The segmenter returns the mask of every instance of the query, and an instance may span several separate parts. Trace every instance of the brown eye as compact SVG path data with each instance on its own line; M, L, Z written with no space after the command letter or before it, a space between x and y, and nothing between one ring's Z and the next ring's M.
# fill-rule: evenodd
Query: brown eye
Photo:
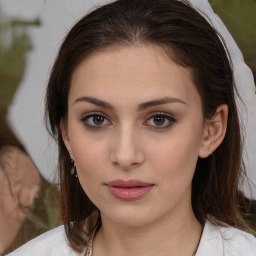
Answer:
M160 126L164 124L166 120L167 119L163 116L155 116L153 120L154 120L154 123L158 126Z
M86 127L94 129L99 128L104 128L106 126L110 125L111 123L103 114L99 113L90 113L82 118L82 121Z
M169 115L161 113L151 116L146 122L146 125L153 126L151 127L158 128L166 128L172 125L176 120L176 119Z
M93 123L96 125L100 125L104 123L104 119L106 118L100 115L94 115L93 118Z

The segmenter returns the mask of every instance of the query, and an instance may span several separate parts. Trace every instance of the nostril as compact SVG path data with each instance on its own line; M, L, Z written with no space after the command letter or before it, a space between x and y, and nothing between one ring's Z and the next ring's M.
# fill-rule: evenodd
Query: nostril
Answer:
M115 162L114 160L113 165L115 166L119 166L118 162Z

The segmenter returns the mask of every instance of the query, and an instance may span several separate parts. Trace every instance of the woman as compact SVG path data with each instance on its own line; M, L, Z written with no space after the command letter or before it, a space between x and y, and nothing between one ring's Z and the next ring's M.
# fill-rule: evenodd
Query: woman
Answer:
M9 146L0 147L0 208L0 221L1 225L0 238L0 253L2 253L11 245L21 226L22 222L25 218L27 209L31 206L36 196L40 186L40 177L34 165L28 156L23 151L16 147L8 145Z
M11 255L166 255L185 256L256 255L256 239L247 232L253 233L248 223L243 217L240 209L245 208L244 198L238 187L240 178L245 176L242 166L242 143L235 99L235 88L232 70L227 51L221 38L203 17L185 1L167 0L120 0L99 8L84 17L71 29L61 47L50 76L46 99L46 112L49 118L50 132L58 141L59 150L60 204L62 220L65 225L51 231L22 247Z
M1 131L0 132L0 227L1 225L0 234L0 253L6 252L8 248L12 245L14 240L21 228L22 223L26 216L27 211L32 205L37 195L40 188L40 176L34 164L26 152L24 148L9 128L2 114L0 114Z

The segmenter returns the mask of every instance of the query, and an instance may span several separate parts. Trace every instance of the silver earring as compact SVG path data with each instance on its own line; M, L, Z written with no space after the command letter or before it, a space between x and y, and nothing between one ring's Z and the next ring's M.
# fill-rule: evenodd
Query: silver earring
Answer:
M77 178L76 167L75 162L72 158L71 160L72 167L71 170L71 175L75 175L76 179Z

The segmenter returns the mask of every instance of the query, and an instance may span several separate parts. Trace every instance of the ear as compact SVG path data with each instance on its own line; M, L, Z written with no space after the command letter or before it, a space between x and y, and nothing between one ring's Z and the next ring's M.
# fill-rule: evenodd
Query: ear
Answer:
M73 160L73 156L72 153L69 139L67 126L63 120L62 120L60 124L60 128L63 141L67 149L70 154L70 155Z
M225 136L227 127L228 113L228 106L225 104L221 104L223 105L218 106L214 115L210 120L206 120L203 135L202 142L201 146L199 150L199 157L201 158L205 158L212 154L222 142Z

